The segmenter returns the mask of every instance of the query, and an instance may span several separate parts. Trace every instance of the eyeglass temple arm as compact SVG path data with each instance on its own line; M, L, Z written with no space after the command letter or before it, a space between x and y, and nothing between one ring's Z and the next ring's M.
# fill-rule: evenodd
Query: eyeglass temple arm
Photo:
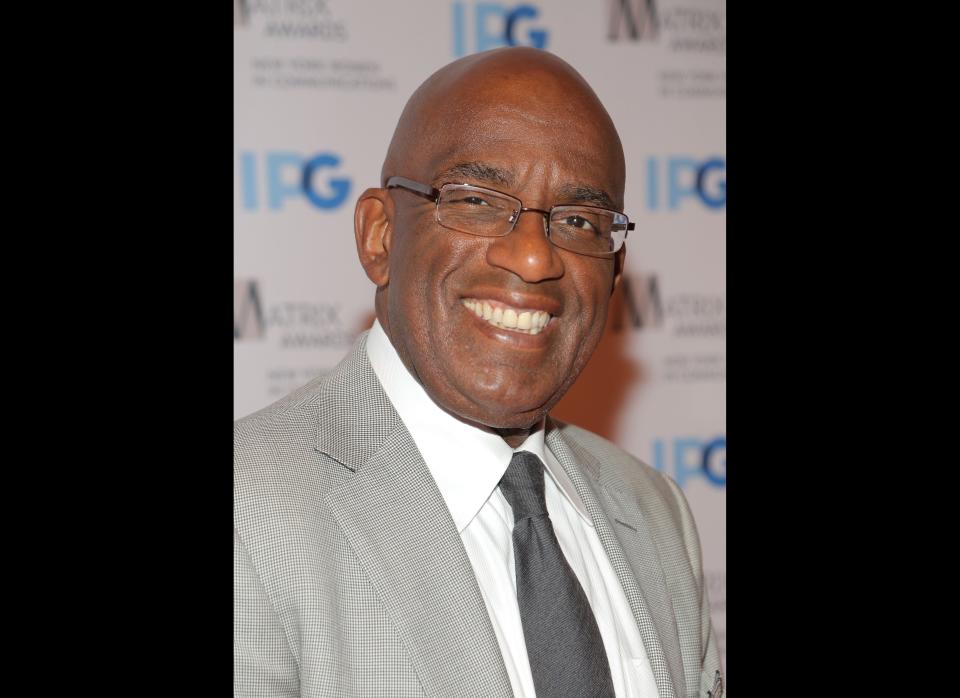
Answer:
M435 202L438 200L440 193L437 189L400 176L393 176L386 181L385 188L401 187L430 199Z

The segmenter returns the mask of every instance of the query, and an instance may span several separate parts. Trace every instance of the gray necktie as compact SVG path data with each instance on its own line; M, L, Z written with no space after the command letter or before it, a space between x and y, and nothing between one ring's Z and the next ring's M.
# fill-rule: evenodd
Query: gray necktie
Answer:
M587 598L561 550L546 508L543 464L537 456L525 451L515 453L499 485L502 493L513 509L515 523L512 536L515 559L518 602L526 646L537 698L596 698L615 695L609 667L601 635Z

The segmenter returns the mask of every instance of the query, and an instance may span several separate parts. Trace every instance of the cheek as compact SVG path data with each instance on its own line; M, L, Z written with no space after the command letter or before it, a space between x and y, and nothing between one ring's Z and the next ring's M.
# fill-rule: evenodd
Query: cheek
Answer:
M394 300L404 307L414 308L426 298L425 293L437 276L440 259L437 248L435 233L432 229L432 221L427 212L417 216L406 216L396 221L392 241L392 248L389 253L391 294Z
M581 333L585 338L596 336L598 340L604 328L608 306L610 301L613 281L613 261L587 259L577 258L578 264L568 264L569 273L571 284L574 289L573 295L577 300L579 307L577 311L581 322Z
M611 294L610 290L613 278L612 267L607 270L588 267L577 272L574 279L576 291L573 295L577 300L577 306L574 311L575 317L570 318L571 324L570 330L564 337L563 348L564 354L563 358L575 377L580 372L589 360L599 343L604 333Z
M448 333L456 309L450 281L463 263L464 251L458 241L433 229L429 218L418 227L410 226L402 229L403 233L395 236L395 243L390 257L391 273L389 285L389 297L391 322L405 337L406 341L416 345L415 357L422 363L433 364L439 359L438 354L449 341Z

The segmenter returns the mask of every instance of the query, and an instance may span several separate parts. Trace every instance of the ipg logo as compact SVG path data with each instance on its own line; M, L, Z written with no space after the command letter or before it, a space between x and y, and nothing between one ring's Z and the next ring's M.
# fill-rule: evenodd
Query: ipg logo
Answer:
M352 183L350 178L344 177L339 172L341 159L336 153L324 152L309 156L287 151L270 151L258 157L254 152L240 152L240 181L242 205L247 211L255 211L264 206L271 211L281 211L288 201L304 198L313 206L322 210L333 210L344 204L350 193Z
M682 489L691 478L702 478L713 487L724 488L726 484L726 443L725 436L705 440L693 437L677 437L669 441L662 439L655 439L653 443L653 466L659 471L671 476Z
M453 52L455 57L461 57L473 52L479 52L502 46L529 46L542 49L546 48L549 35L547 31L535 23L540 14L538 8L529 4L510 6L488 2L466 3L458 0L453 3Z
M724 209L726 202L726 183L725 158L718 156L699 159L686 156L676 156L660 157L652 156L647 159L646 178L646 205L650 211L669 210L677 210L688 200L712 209Z

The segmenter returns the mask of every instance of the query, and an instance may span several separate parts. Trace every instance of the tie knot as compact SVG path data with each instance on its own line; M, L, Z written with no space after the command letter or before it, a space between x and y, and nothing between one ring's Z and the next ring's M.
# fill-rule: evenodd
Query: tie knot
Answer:
M509 465L498 486L513 510L515 522L525 518L547 515L544 490L544 465L535 454L525 451L519 451L514 454Z

